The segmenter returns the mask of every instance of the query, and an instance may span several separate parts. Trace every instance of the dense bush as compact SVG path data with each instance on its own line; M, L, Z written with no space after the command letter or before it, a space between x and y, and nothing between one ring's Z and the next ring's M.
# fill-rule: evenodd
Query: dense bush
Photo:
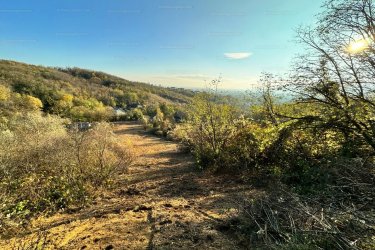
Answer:
M175 128L177 123L180 123L184 118L185 113L181 110L185 110L181 107L177 108L173 105L169 104L163 102L157 105L152 105L148 106L143 109L143 113L145 114L140 120L144 126L145 130L158 136L165 137L172 140L177 139L172 136L173 131Z
M238 117L238 112L233 106L213 101L214 96L209 93L202 93L195 96L192 103L189 107L188 117L188 121L185 125L179 126L179 130L174 132L175 136L180 137L181 140L188 144L196 158L198 165L202 168L208 168L214 171L234 171L249 167L255 167L257 155L260 153L258 142L248 121L244 118Z
M132 155L130 149L119 143L117 138L111 131L111 125L104 123L96 124L93 129L81 132L75 129L66 130L66 120L53 116L45 116L36 111L24 114L19 114L8 117L2 117L0 124L0 188L1 192L0 201L2 205L0 218L17 218L27 217L34 213L45 211L52 211L68 207L73 205L78 206L84 205L92 196L95 189L114 180L117 175L125 172L132 160Z
M134 108L134 109L122 111L121 113L112 118L115 121L141 121L145 118L144 117L142 110L138 108Z

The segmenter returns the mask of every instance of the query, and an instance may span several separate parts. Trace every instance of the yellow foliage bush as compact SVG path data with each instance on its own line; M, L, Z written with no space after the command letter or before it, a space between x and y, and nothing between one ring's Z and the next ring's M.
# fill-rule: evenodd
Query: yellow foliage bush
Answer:
M131 148L121 143L113 132L111 126L106 123L98 123L91 129L87 131L68 130L66 125L69 121L55 116L44 116L36 111L24 114L19 114L0 120L0 194L1 211L0 220L4 215L10 218L24 217L42 211L51 211L75 205L83 205L89 200L96 188L115 180L118 175L126 172L128 166L132 163L133 157Z

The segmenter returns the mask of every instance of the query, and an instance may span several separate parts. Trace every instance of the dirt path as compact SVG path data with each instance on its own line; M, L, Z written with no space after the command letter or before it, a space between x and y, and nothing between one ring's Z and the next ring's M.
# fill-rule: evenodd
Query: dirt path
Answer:
M32 228L33 233L23 237L0 243L0 249L25 249L33 241L43 241L46 249L198 249L239 249L244 248L219 228L226 220L237 213L236 200L244 195L252 195L253 190L247 186L232 182L222 177L213 177L196 171L191 156L178 150L178 145L144 133L140 125L133 123L115 125L115 132L124 140L130 140L134 146L137 156L136 164L130 168L128 173L122 176L117 188L111 191L105 192L95 200L93 205L86 209L68 213L58 214L48 218L43 218L33 221Z

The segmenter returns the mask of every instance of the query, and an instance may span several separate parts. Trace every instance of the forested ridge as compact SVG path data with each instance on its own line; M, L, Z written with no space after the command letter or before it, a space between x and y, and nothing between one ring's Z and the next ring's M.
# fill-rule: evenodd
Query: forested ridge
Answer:
M288 74L279 76L265 71L259 80L259 88L246 96L246 105L239 105L240 101L220 94L221 78L213 79L205 91L164 88L141 83L135 83L102 73L75 68L55 69L7 61L0 61L0 199L1 203L0 228L4 244L16 245L19 238L23 248L69 248L76 244L84 248L122 248L126 245L142 249L175 249L179 248L218 249L375 249L375 241L375 6L372 0L327 0L314 25L297 29L297 41L305 47L305 53L297 56ZM88 127L79 127L82 121L94 122ZM78 234L70 236L64 225ZM114 222L115 230L107 222ZM115 114L117 108L124 113Z

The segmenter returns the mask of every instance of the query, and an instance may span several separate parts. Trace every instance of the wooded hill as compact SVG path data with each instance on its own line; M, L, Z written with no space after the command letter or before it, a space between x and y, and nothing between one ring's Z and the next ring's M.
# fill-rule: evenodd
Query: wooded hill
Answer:
M167 88L139 82L134 82L127 80L101 72L77 68L56 68L32 65L13 61L4 60L0 60L0 84L21 95L27 95L40 99L43 105L42 109L46 112L81 121L90 121L108 119L113 115L113 108L121 108L128 109L136 107L140 105L144 107L156 105L162 103L168 104L177 107L189 102L195 92L191 90L176 88Z

